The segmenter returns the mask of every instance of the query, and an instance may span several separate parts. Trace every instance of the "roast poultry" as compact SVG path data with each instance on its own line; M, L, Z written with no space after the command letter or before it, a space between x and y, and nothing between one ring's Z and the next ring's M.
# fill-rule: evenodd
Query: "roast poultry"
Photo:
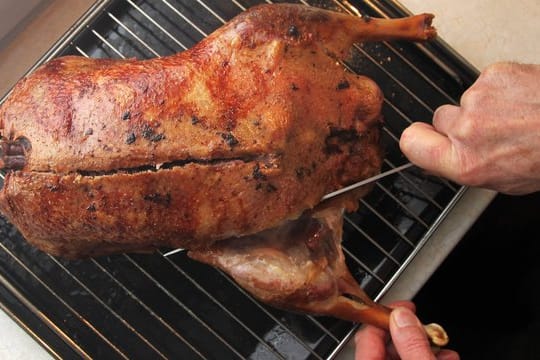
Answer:
M18 83L0 109L1 163L7 172L0 196L0 209L30 243L53 255L75 258L169 247L191 249L191 257L222 268L258 298L279 307L388 326L388 310L367 298L346 268L340 245L343 210L353 210L367 189L360 189L319 205L322 195L379 173L382 160L379 132L383 94L371 79L348 72L341 66L354 42L402 39L418 42L436 36L429 14L400 19L362 18L300 5L260 5L239 15L191 49L174 55L148 60L89 59L73 56L55 58Z

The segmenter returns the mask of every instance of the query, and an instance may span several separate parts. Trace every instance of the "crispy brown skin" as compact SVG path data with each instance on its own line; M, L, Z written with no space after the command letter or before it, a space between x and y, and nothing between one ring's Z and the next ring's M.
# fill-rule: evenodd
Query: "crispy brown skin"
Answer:
M163 246L203 248L221 239L252 234L298 217L307 209L313 208L324 194L378 172L381 164L378 127L383 96L373 80L346 72L336 61L346 56L353 41L400 39L422 40L434 36L428 15L400 20L368 20L297 5L267 5L254 8L240 15L190 50L172 56L147 60L98 60L72 56L54 59L20 82L0 109L3 166L9 169L0 198L0 208L30 242L49 253L70 257L92 256L121 251L145 250Z

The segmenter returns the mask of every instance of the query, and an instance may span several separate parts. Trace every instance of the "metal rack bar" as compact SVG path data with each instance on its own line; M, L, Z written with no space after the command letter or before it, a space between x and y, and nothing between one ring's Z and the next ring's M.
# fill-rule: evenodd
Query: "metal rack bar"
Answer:
M115 276L114 276L95 259L91 259L92 263L101 271L104 273L124 291L151 315L155 319L159 322L176 337L182 342L186 345L196 354L201 358L204 359L206 358L200 351L172 327L170 324L161 317L156 314L152 308L145 303L130 290L121 282L117 280Z
M392 224L381 214L373 207L366 201L362 199L360 199L361 204L364 206L374 214L383 222L396 234L404 241L408 244L413 248L416 246L398 229Z
M72 273L62 264L58 260L52 256L48 255L52 262L54 263L67 274L82 288L96 300L98 304L104 308L123 324L124 326L134 334L150 348L154 351L156 355L163 359L167 359L167 357L158 349L133 326L129 322L121 316L113 309L108 305L87 286L76 276Z
M349 216L345 215L344 218L346 222L350 225L363 236L374 246L389 259L398 266L401 266L401 263L397 260L387 251L376 241L370 236L360 227L353 221L351 220Z
M202 30L178 10L171 5L167 0L160 0L165 4L177 15L203 36L208 36L208 34Z
M409 209L407 205L402 202L389 190L384 186L378 182L374 184L377 187L387 194L390 197L406 212L410 215L419 223L425 228L428 229L429 225L426 223L411 210Z
M135 39L140 43L156 57L160 57L161 55L159 54L151 47L136 34L128 27L112 14L109 12L107 12L107 15L111 18L120 26L125 30Z
M188 274L177 264L168 257L165 257L161 252L161 254L167 262L173 266L173 268L189 281L198 289L203 293L215 304L223 311L241 326L247 331L256 339L272 353L279 358L284 358L278 352L259 336L248 326L227 308L213 296L204 288Z
M72 307L63 299L57 295L55 291L38 276L18 257L2 243L0 241L0 248L7 254L50 294L53 297L60 302L63 306L92 331L117 353L122 359L128 359L128 357L105 336L94 326L90 323L77 311ZM47 318L45 314L34 306L31 301L26 299L23 295L17 297L22 300L29 309L30 309L43 320L45 324L60 336L63 340L67 342L80 354L84 356L89 357L87 353L63 331L53 322ZM19 293L13 287L12 291L16 294ZM4 281L4 285L10 285L8 281Z
M347 255L363 268L364 270L381 284L383 285L386 283L375 271L371 269L366 265L345 246L342 245L343 252Z
M272 314L255 299L245 290L241 287L225 273L221 271L218 272L228 281L241 293L247 298L255 304L264 314L268 316L279 326L289 333L289 335L293 338L309 352L313 356L318 359L322 360L322 358L308 345L303 341L293 332L281 321L277 317Z
M131 0L123 0L127 2L141 14L149 21L161 31L166 35L174 42L178 45L184 50L187 50L188 47L181 42L169 32L158 23L143 10Z
M165 294L176 304L190 315L194 319L202 325L211 334L236 355L241 359L246 358L236 349L219 334L209 325L204 321L194 312L172 293L156 279L127 254L123 254L124 257L138 269L138 271L145 275L149 279Z

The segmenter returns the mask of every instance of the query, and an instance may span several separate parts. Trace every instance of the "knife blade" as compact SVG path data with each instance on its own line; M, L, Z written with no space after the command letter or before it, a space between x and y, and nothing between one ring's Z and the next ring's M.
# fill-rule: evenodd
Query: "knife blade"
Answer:
M410 162L379 174L356 183L350 185L325 195L321 198L321 202L350 191L374 182L379 180L390 175L397 173L413 166Z
M390 170L386 171L374 176L348 186L330 193L322 197L321 202L327 200L344 193L366 185L379 180L390 175L397 173L406 169L414 165L411 163L406 163L406 164L396 167ZM185 251L187 249L179 248L170 251L163 254L163 256L167 257L177 253Z

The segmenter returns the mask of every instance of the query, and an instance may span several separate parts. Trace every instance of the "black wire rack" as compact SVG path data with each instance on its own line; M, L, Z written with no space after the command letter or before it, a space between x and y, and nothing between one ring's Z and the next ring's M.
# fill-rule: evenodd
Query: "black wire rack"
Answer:
M167 256L162 252L151 255L124 254L79 261L69 261L52 257L29 246L15 228L2 218L0 224L0 306L55 357L116 358L239 359L332 359L351 336L358 325L336 319L295 314L274 309L258 302L220 271L191 260L182 252ZM370 296L376 299L387 291L459 199L465 189L441 179L427 176L417 169L410 168L378 181L371 193L361 201L360 211L345 216L343 245L348 267ZM172 54L189 48L240 12L262 1L232 0L228 1L196 0L100 0L42 58L34 68L56 56L71 54L99 58L150 58ZM434 110L441 104L457 102L461 94L474 80L477 74L441 41L423 45L400 42L380 42L354 45L354 57L346 65L350 70L374 78L385 94L383 140L387 151L382 171L394 168L406 162L398 147L398 140L402 130L413 121L431 119ZM304 4L375 17L400 17L406 14L399 4L389 1L335 1L298 1Z

